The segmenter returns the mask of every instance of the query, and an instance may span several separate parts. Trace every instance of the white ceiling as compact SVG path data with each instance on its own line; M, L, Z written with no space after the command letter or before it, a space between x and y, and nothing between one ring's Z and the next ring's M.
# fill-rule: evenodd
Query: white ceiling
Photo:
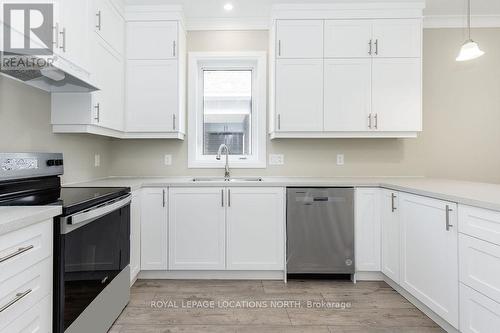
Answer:
M371 2L382 2L379 0L124 0L128 4L140 5L159 4L182 4L185 15L188 19L193 18L228 18L232 19L243 18L261 18L270 16L270 9L273 4L286 3L322 3ZM425 11L425 16L446 15L464 15L466 11L466 0L426 0L427 4ZM474 15L500 15L500 0L472 0L472 11ZM225 12L222 7L226 2L231 2L234 6L234 10L230 12ZM412 0L383 0L383 2L400 1L412 2Z

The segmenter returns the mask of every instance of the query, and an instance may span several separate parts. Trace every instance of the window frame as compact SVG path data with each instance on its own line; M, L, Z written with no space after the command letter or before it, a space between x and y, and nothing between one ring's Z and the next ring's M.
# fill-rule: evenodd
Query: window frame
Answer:
M203 155L203 131L204 119L203 94L204 90L203 83L203 70L252 70L252 84L251 141L252 148L250 155L236 155L229 155L229 164L231 168L265 168L267 164L266 157L266 150L267 136L266 129L267 107L267 52L189 52L188 91L188 168L225 168L225 157L218 162L213 155Z

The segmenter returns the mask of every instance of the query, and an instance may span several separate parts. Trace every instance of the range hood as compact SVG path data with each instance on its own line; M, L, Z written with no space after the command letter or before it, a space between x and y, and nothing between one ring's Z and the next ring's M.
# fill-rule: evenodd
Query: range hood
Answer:
M85 72L59 56L56 56L54 61L47 67L28 69L20 67L19 69L0 66L0 73L8 77L12 78L48 92L66 92L70 93L81 92L92 92L100 89L88 79L89 75ZM25 63L40 60L41 63L46 62L43 56L36 57L19 54L14 55L10 54L5 56L17 63ZM0 51L0 58L5 55Z

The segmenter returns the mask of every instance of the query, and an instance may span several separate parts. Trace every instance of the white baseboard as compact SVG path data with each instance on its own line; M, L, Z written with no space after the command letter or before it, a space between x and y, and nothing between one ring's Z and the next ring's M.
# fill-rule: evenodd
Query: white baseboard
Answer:
M229 280L284 280L284 271L140 271L138 278L141 279L204 279Z
M459 333L459 330L458 330L452 326L433 311L428 307L417 299L404 289L391 279L381 273L384 281L410 302L447 332L450 333Z
M383 273L379 272L371 271L362 271L360 272L356 272L354 276L354 281L383 281L384 277Z

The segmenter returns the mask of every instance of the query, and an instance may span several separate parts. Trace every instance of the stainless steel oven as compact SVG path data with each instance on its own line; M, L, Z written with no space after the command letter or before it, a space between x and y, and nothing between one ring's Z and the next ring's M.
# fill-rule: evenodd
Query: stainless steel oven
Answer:
M55 257L54 296L54 316L55 332L105 332L119 314L128 301L129 295L129 266L130 251L129 247L130 229L130 193L101 204L73 214L59 217L55 227ZM104 294L105 289L112 284L114 289Z

